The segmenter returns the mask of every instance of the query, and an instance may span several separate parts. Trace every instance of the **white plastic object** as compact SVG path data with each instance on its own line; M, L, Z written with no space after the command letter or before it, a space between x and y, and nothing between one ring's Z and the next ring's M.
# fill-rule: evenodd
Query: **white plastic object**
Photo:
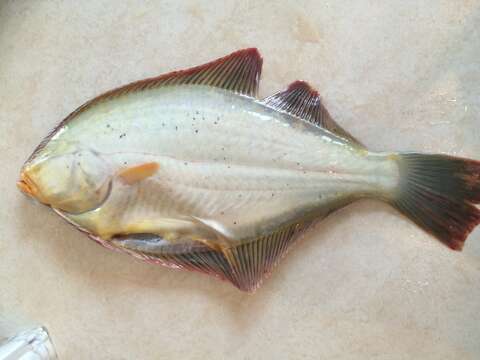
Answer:
M42 327L38 327L30 330L24 331L10 338L4 342L0 342L0 360L56 360L58 359L54 348L46 328Z

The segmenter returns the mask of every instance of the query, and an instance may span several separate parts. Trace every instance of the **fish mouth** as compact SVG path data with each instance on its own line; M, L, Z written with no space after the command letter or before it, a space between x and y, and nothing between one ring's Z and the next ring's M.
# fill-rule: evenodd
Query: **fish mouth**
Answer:
M18 180L16 184L20 191L27 195L28 196L34 196L33 193L33 192L28 184L23 180Z
M42 202L38 187L35 184L30 178L27 174L26 171L22 171L20 175L20 179L18 180L16 184L20 191L24 193L24 194L28 196L36 199Z

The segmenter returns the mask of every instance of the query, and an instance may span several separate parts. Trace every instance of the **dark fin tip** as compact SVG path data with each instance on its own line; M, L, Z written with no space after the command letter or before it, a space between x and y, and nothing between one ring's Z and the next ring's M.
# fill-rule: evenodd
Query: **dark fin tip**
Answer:
M309 83L303 80L297 80L292 83L288 85L287 90L304 89L310 96L315 97L320 97L320 96L317 90L312 87Z
M480 161L465 159L442 155L427 155L411 153L400 155L399 161L402 179L397 197L393 202L396 207L419 226L433 235L452 249L461 251L468 236L480 222L480 210L472 204L480 203Z
M296 80L288 86L286 90L276 93L260 101L267 106L281 112L287 113L329 131L334 134L355 145L363 148L364 147L361 143L345 130L333 119L324 105L318 92L308 82L301 80Z

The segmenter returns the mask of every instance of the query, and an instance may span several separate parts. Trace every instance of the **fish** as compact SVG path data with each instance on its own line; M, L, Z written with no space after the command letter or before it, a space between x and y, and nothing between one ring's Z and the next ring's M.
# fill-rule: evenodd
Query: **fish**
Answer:
M413 152L372 152L332 118L318 92L306 82L297 80L284 89L263 99L257 96L263 60L256 47L240 50L206 64L134 82L107 92L88 101L70 114L40 143L22 167L17 185L23 193L46 205L71 224L105 247L123 252L150 263L205 273L229 282L241 290L251 292L257 289L278 263L310 227L335 211L361 199L375 199L388 203L419 226L452 249L461 250L468 235L480 222L480 210L474 205L480 203L480 161L440 154L425 154Z

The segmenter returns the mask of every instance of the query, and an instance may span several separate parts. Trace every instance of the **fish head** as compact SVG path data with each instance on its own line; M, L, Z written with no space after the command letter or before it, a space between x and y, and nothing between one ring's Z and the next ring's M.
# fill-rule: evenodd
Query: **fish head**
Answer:
M77 214L96 209L107 199L111 188L111 179L109 165L97 152L91 149L81 149L72 144L52 141L48 145L36 153L26 162L21 171L20 179L16 184L22 192L34 198L40 202L53 208L69 213Z

